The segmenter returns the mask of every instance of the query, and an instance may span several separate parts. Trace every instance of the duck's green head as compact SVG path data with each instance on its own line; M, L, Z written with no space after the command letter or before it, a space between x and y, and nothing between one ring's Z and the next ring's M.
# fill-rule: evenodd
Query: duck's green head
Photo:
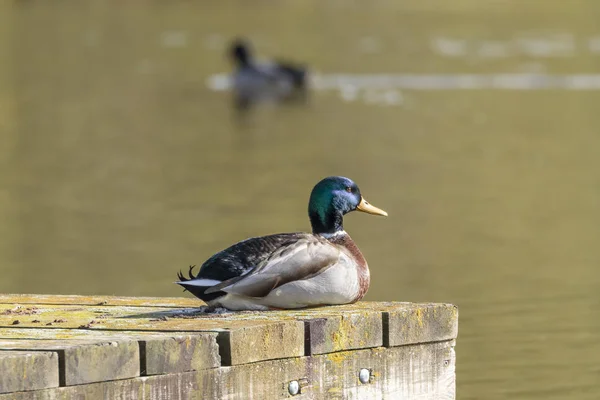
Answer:
M388 216L386 212L368 203L362 196L359 188L351 179L339 176L332 176L321 180L313 189L310 197L308 210L313 232L314 233L327 233L331 234L343 230L343 215L352 211L356 210L376 215Z

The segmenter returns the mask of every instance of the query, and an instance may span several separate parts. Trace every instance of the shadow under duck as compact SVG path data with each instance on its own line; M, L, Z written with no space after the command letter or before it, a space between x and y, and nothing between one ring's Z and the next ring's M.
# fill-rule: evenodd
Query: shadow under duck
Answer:
M310 196L308 211L313 233L284 233L252 238L240 242L210 257L201 267L197 275L192 277L193 267L190 267L189 278L185 278L180 271L177 283L212 307L222 307L232 310L292 309L323 305L332 305L352 303L361 299L367 292L370 282L370 274L366 260L352 239L343 229L343 215L356 210L376 215L388 216L386 212L370 204L363 198L357 185L350 179L338 176L322 179L313 189Z
M254 60L250 44L242 39L237 39L231 44L230 55L236 68L232 78L232 85L236 107L240 109L248 108L254 102L269 100L274 101L283 101L297 99L305 99L306 95L307 72L305 67L286 62L278 61L260 63Z

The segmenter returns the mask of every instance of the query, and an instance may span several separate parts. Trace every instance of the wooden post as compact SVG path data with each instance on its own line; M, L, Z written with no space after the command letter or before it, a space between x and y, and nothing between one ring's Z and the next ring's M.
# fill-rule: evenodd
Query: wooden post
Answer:
M421 304L390 302L365 302L349 305L290 311L242 312L219 314L203 314L198 311L199 302L194 299L19 295L0 295L0 399L75 399L84 398L137 399L280 399L287 398L310 399L455 399L455 365L454 346L457 335L458 314L456 306L446 304Z

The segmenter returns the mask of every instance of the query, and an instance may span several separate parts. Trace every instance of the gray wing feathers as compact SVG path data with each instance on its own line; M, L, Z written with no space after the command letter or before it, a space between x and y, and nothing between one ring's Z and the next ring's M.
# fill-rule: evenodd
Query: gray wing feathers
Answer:
M315 237L303 238L292 244L280 248L274 251L271 256L260 264L249 274L231 279L209 289L206 293L222 290L228 293L238 294L253 297L263 297L267 295L274 289L286 283L293 281L307 279L319 274L337 262L340 256L340 250L326 240Z

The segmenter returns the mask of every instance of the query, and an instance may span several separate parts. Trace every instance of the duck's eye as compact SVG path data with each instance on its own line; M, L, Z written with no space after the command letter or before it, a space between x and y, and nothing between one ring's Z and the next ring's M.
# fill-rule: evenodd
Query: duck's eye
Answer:
M345 190L350 193L352 193L352 188L350 187L346 187L346 189Z

